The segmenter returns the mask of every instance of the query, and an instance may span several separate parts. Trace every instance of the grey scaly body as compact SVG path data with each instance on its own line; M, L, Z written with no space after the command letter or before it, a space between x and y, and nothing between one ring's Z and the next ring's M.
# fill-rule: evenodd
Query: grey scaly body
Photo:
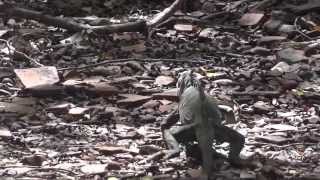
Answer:
M196 140L198 143L202 158L203 176L206 180L210 177L214 168L213 162L213 158L216 154L212 147L213 141L215 139L220 142L224 142L225 141L230 142L231 149L229 153L229 160L232 162L238 161L238 156L244 144L244 137L234 130L222 125L222 115L214 99L206 94L203 89L199 80L195 78L193 73L191 71L187 71L180 74L177 84L179 100L179 105L178 109L180 122L182 125L170 128L173 124L177 122L176 117L177 112L174 112L162 123L163 135L170 150L167 154L167 158L171 157L179 153L179 143L182 143L186 145Z

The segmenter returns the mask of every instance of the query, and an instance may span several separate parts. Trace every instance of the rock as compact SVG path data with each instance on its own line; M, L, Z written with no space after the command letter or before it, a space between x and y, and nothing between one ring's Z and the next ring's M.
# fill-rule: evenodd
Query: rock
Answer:
M126 46L122 46L121 49L122 51L129 52L135 52L140 53L145 51L146 49L145 43L144 41L140 41L139 43L132 45Z
M143 136L136 131L134 130L130 131L127 131L124 133L117 134L118 139L120 140L125 139L129 139L133 140L134 139L138 139L142 137Z
M72 94L77 90L82 92L84 91L88 93L100 96L108 96L116 94L118 94L120 90L116 87L107 82L100 81L100 79L88 80L90 79L86 79L84 80L68 80L64 82L63 83L63 84L66 89L66 91Z
M276 42L280 42L287 39L286 37L282 36L265 36L261 37L258 41L258 45L269 45Z
M206 77L211 78L216 80L217 79L221 79L229 77L227 76L229 75L225 72L211 72L213 73L209 72L206 72Z
M132 106L137 106L141 105L151 99L151 96L144 96L133 94L118 94L121 96L126 98L124 99L116 101L118 102L116 103L120 105L121 106L129 106L134 107Z
M111 145L98 145L94 148L98 151L103 154L107 156L116 154L123 153L131 152L131 151L123 146Z
M202 30L201 31L199 34L199 38L206 39L213 39L219 32L217 31L213 28L206 28Z
M256 180L256 173L251 171L243 170L241 170L240 176L240 180L248 180L253 179L251 180Z
M262 56L266 56L271 55L271 50L266 48L257 46L258 47L255 47L251 49L250 49L246 52L253 54L259 55Z
M193 17L198 18L199 18L205 15L205 13L201 11L194 11L189 14Z
M236 83L232 80L230 79L219 79L212 82L218 85L232 85Z
M267 113L271 111L272 111L273 107L274 106L271 106L266 103L262 101L257 101L257 102L253 104L253 108L255 108L255 110L256 110L263 113Z
M161 93L156 93L152 95L153 99L157 99L161 100L164 99L172 101L178 101L177 88L173 88L175 89L172 89L165 91Z
M160 102L156 100L151 100L147 102L142 105L144 108L149 109L147 108L153 109L159 106L160 104Z
M156 117L149 114L145 114L147 115L140 115L139 118L139 122L144 123L154 123L156 121Z
M280 26L278 30L279 32L287 34L291 34L295 32L296 32L296 26L287 24L284 24Z
M35 108L31 107L33 106L27 105L22 105L14 103L2 102L0 102L0 112L8 112L12 113L27 114L34 114L35 112Z
M88 112L89 108L75 107L73 108L72 108L67 112L71 115L83 115L87 110Z
M108 106L108 107L105 108L105 113L109 113L107 114L112 113L113 115L111 116L125 116L129 115L129 111L125 109L120 109L122 108Z
M183 32L192 32L194 28L193 25L189 24L175 24L174 27L175 30Z
M34 155L26 156L22 158L21 162L26 165L37 166L41 166L42 164L46 159L47 158L43 155L35 155L37 154Z
M158 76L155 81L156 86L157 85L161 85L159 86L163 85L167 86L173 84L175 82L174 78L173 78L169 76Z
M159 107L159 111L162 113L166 112L170 112L170 111L178 106L178 104L176 103L171 103L173 104L168 104L162 105Z
M58 82L60 81L57 70L54 66L46 66L44 67L37 68L21 69L15 69L14 71L17 76L20 80L22 84L23 84L25 88L33 88L51 85L53 85Z
M108 75L116 76L121 74L121 67L119 66L96 66L98 67L94 67L90 72L90 74L95 75L110 76Z
M284 23L280 20L277 20L271 19L269 20L265 23L263 27L264 31L268 33L269 34L277 34L277 33L279 29L283 24Z
M317 115L312 115L311 117L307 118L308 122L314 124L318 123L319 121L320 123L320 117Z
M11 68L7 67L0 67L0 79L8 77L11 77L13 74L13 70Z
M161 147L155 145L149 144L151 145L143 145L139 147L140 151L140 154L144 155L148 155L153 154L160 151L161 149L162 151Z
M126 63L126 65L135 70L140 71L145 71L145 68L141 65L142 64L136 61L130 61Z
M304 55L304 51L302 50L296 50L292 48L287 48L279 51L278 50L277 57L279 60L280 61L284 61L288 63L288 64L292 64L307 60L309 59Z
M280 136L272 135L266 135L262 136L258 136L254 138L259 141L260 140L266 142L280 145L288 143L291 139Z
M10 78L3 78L2 81L2 83L7 84L13 85L14 83L12 79Z
M26 89L25 88L22 92L31 94L34 97L54 97L64 95L66 91L65 92L66 88L64 86L56 85L45 85L41 86L38 86Z
M293 72L288 72L284 74L283 77L285 79L299 81L301 82L302 80L298 75L297 73Z
M271 71L278 71L282 73L289 72L290 70L290 65L289 65L285 62L281 62L277 63L273 68L272 66Z
M280 131L296 131L299 129L296 127L291 125L283 124L269 124L264 127L264 128L268 129L272 129Z
M8 138L12 137L12 134L10 130L4 127L0 127L0 138Z
M121 170L121 164L116 162L109 162L107 166L107 169L110 170ZM114 180L118 180L116 177ZM108 180L110 179L109 177Z
M138 81L137 78L130 76L126 76L124 77L115 78L112 80L112 84L121 84L119 85L123 84L126 84L134 82L137 82Z
M94 86L85 88L84 89L91 93L101 96L110 96L116 94L117 94L121 91L116 87L111 85L106 82L98 82L100 83L91 84Z
M212 1L206 1L202 4L201 11L207 14L215 13L216 11L215 12L216 7L216 3Z
M138 92L151 88L149 87L151 86L147 85L137 82L138 83L133 83L131 84L133 88L134 88L138 91L140 91Z
M295 80L289 79L281 79L280 82L282 86L283 90L290 90L296 88L299 84L299 82Z
M80 169L80 171L84 173L85 174L97 174L105 172L107 167L107 164L89 164L82 166Z
M47 110L47 111L59 114L63 114L68 112L69 110L70 109L75 107L75 105L71 103L60 103L62 104L53 105L48 107Z

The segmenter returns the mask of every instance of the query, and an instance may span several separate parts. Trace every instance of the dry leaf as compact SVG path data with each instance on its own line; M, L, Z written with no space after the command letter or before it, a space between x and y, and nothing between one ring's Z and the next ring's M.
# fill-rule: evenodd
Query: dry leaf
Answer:
M169 76L158 76L155 81L155 84L162 86L160 85L168 85L173 84L175 80L173 80L175 79Z
M260 13L247 13L243 15L239 21L239 24L245 26L250 26L258 24L264 16L264 14Z

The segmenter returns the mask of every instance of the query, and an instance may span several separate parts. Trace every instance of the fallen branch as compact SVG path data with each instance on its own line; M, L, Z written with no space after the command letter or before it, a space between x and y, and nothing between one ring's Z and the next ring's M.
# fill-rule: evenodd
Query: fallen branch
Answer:
M176 0L171 6L165 9L157 15L147 23L147 22L143 20L135 22L130 22L121 24L117 24L100 26L93 26L77 23L73 21L68 20L64 18L49 16L51 15L46 15L40 12L22 8L16 7L14 5L6 3L0 4L0 10L2 16L23 18L35 20L42 23L53 26L65 29L72 32L87 31L91 31L97 33L108 33L131 32L139 32L147 34L147 31L169 18L179 8L181 4L185 0Z
M235 91L227 93L234 96L262 96L275 97L280 95L280 91L256 91L242 92L238 92Z
M308 0L308 2L304 4L300 5L295 5L289 4L289 3L283 6L283 9L286 10L290 11L296 14L297 15L303 15L309 12L314 11L319 11L320 9L320 1L318 0Z
M169 7L165 9L161 12L157 14L154 18L150 20L147 24L149 28L152 28L156 26L160 23L164 21L174 14L176 11L184 1L185 0L175 0Z
M172 62L189 63L212 63L212 60L208 60L202 59L198 60L186 59L160 59L148 58L144 59L132 58L127 58L125 59L119 59L111 60L107 60L97 63L84 66L80 67L74 67L62 68L58 69L58 71L73 70L78 70L91 68L96 67L102 65L108 64L121 63L131 61L148 62L161 62L159 61L166 62Z
M23 177L27 175L29 173L35 171L53 171L58 172L56 171L63 172L76 176L79 174L77 173L76 173L70 170L61 168L53 168L39 167L41 168L36 168L28 170L27 171L20 174L15 177Z
M65 29L72 32L77 32L81 31L88 30L98 33L104 33L127 32L140 32L145 33L147 28L146 23L145 21L130 22L121 24L117 24L101 26L93 26L81 24L71 21L68 20L64 18L49 16L51 15L46 15L40 12L26 9L17 7L12 6L14 5L7 4L4 4L0 5L0 11L6 16L12 17L25 18L29 19L36 20L42 23Z
M258 4L256 5L251 9L250 8L250 12L256 12L263 11L273 6L274 4L279 3L282 1L280 0L281 1L277 0L265 0L258 2Z
M164 26L173 26L175 23L180 22L190 23L194 24L201 25L207 24L207 22L203 20L200 20L200 19L188 16L182 16L178 17L172 16L174 17L171 17L156 25L157 28Z

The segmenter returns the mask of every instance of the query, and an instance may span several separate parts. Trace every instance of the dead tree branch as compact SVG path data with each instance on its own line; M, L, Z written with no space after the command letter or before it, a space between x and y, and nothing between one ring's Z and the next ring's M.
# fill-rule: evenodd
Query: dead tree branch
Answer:
M117 24L101 26L93 26L80 24L72 21L70 21L64 18L49 16L51 15L46 15L40 12L26 9L17 7L12 6L14 5L7 4L4 4L0 5L0 11L6 16L31 19L36 20L42 23L65 29L72 32L77 32L86 30L90 30L94 32L100 33L104 33L127 32L146 32L146 22L144 21L130 22L122 24Z
M158 24L164 21L174 14L184 0L175 0L171 6L165 9L148 22L144 21L130 22L121 24L117 24L101 26L93 26L81 24L64 18L50 16L37 11L16 7L14 5L6 3L0 4L0 11L2 12L0 15L5 16L23 18L35 20L42 23L53 26L65 29L72 32L76 32L89 30L93 32L100 33L108 33L131 32L138 32L147 33L148 29L150 29L154 27Z
M150 28L157 26L157 24L158 24L164 21L174 14L177 10L178 9L180 8L181 4L183 4L184 0L175 0L169 7L165 9L161 12L157 14L154 18L147 23Z

